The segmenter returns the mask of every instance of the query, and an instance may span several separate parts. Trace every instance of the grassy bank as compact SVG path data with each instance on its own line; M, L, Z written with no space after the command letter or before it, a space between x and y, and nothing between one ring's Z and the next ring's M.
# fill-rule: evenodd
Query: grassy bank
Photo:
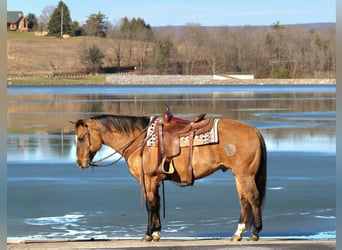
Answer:
M8 85L69 85L73 84L71 85L98 84L104 84L106 83L106 79L104 75L97 75L93 76L84 76L68 78L64 77L57 78L37 77L16 78L8 79Z

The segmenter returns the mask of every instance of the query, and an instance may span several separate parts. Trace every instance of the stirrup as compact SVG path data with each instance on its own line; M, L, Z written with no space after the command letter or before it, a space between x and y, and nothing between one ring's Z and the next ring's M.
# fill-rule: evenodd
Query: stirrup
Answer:
M166 157L163 157L162 161L159 167L159 171L165 174L173 174L174 172L174 167L172 161L172 159L169 164L169 168L167 172L164 167L165 163Z

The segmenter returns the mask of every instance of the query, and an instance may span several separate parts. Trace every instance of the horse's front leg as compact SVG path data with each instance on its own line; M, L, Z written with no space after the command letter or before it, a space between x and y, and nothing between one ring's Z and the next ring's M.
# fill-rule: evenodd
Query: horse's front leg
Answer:
M147 181L146 184L150 184L145 186L146 192L145 196L146 200L146 207L148 215L148 220L147 231L142 240L145 241L159 241L160 237L161 226L160 217L160 202L159 189L159 185L160 184L155 181Z

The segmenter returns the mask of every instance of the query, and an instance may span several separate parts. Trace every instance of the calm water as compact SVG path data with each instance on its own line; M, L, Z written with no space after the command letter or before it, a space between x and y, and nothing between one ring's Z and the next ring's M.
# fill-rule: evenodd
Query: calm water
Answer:
M268 182L266 202L264 209L264 227L260 237L317 238L336 238L335 168L336 164L336 86L202 86L80 86L8 87L8 239L87 239L140 238L146 230L146 210L141 204L140 185L129 175L126 164L123 160L115 167L81 170L76 167L73 128L69 121L104 113L123 115L157 115L163 112L164 103L168 103L174 114L188 118L204 112L209 116L238 119L249 123L259 128L265 138L268 151ZM229 237L234 233L239 215L239 209L234 180L230 172L219 172L196 182L193 187L180 188L171 183L166 183L166 218L162 220L162 237L212 238ZM104 148L100 155L105 156L112 149Z

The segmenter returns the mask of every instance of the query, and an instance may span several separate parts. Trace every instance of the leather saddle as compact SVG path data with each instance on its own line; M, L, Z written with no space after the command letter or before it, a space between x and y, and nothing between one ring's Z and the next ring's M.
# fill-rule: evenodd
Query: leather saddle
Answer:
M180 137L185 136L189 137L189 160L187 182L188 186L193 184L192 160L193 142L194 136L204 133L208 131L213 127L213 123L214 119L205 119L205 114L200 114L193 119L192 120L188 120L173 116L168 106L165 104L165 110L162 117L156 124L156 131L158 131L158 147L160 163L159 166L159 171L164 174L171 174L175 171L172 162L172 158L180 154Z

